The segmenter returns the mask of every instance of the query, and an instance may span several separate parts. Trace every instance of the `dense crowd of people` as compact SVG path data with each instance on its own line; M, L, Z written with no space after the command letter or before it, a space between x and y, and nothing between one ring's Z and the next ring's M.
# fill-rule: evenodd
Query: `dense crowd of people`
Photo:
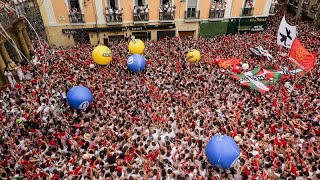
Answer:
M298 179L320 179L320 135L319 123L320 117L320 69L318 65L311 73L306 73L287 80L295 87L290 93L280 82L264 95L244 87L230 76L230 70L222 69L210 62L215 58L220 57L229 58L236 57L249 64L251 68L270 65L292 67L288 61L287 50L276 45L276 34L281 15L271 19L270 25L264 32L229 35L205 39L166 38L159 41L145 41L146 47L144 55L148 61L147 71L140 74L130 73L127 69L126 60L129 56L126 41L109 45L113 53L113 61L107 66L98 66L90 69L92 45L80 44L66 48L49 46L44 39L41 45L35 37L33 42L34 48L33 57L30 63L22 67L21 81L13 75L18 84L12 87L8 83L3 89L0 99L0 179L154 179ZM209 164L203 150L211 136L218 133L225 134L236 138L241 154L236 164L229 170L220 169ZM94 102L84 111L73 110L67 105L66 96L67 90L76 85L83 85L90 88L94 96ZM309 51L318 52L320 46L319 31L310 26L309 22L303 22L286 13L287 21L293 25L297 25L299 33L298 37ZM262 45L275 59L271 61L252 55L248 48ZM198 63L189 64L185 59L186 52L192 48L200 50L202 54L202 60Z

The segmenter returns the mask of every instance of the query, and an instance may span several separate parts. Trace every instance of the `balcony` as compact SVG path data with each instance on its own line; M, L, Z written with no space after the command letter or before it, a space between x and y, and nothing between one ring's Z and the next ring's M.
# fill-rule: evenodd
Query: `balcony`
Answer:
M85 23L84 18L84 14L74 13L76 14L69 14L69 19L70 23Z
M149 21L149 13L133 13L133 16L134 24L145 23Z
M242 16L252 16L253 14L254 8L243 8L242 11Z
M159 12L159 18L160 22L174 22L175 16L175 12Z
M223 10L219 10L215 9L214 10L210 10L209 13L209 21L213 21L219 19L217 20L224 18L224 14L225 12L224 8Z
M107 14L106 16L106 20L107 24L112 25L122 24L122 14Z
M199 19L200 15L200 11L192 11L188 10L190 11L185 11L185 22L196 22L200 21Z
M275 15L276 13L276 4L272 4L269 11L269 15Z
M11 27L13 23L14 24L17 20L18 21L19 18L17 14L15 13L11 13L13 14L9 13L8 14L4 12L2 13L0 13L0 21L1 25L5 28Z
M305 10L309 10L309 3L303 3L302 6L303 9Z

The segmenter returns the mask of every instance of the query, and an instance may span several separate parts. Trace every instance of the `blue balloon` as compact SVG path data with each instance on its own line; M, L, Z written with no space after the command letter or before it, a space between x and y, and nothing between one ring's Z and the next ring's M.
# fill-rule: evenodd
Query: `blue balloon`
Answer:
M238 158L240 154L240 151L238 146L234 140L234 139L229 136L217 134L213 136L207 144L205 150L205 152L207 156L210 163L215 166L227 169L231 168L234 164Z
M91 92L87 87L81 86L73 86L67 93L67 100L69 105L74 109L78 109L82 110L88 108L90 104L93 100L93 97Z
M129 70L133 71L134 73L138 73L142 71L146 68L146 61L144 57L138 54L134 54L132 55L128 58L127 63Z

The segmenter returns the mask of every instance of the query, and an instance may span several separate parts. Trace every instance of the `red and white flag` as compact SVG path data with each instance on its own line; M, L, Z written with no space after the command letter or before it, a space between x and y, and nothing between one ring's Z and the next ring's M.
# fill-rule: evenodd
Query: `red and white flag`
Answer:
M291 47L290 53L289 56L290 61L302 69L307 72L309 72L315 67L316 61L316 54L313 54L308 51L300 42L296 37Z

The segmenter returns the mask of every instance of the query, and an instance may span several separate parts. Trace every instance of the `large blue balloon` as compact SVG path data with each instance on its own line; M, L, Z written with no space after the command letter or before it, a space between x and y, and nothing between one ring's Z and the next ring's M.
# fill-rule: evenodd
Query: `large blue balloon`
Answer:
M81 86L73 86L67 93L67 98L68 104L72 107L70 108L77 109L84 109L88 108L90 104L93 100L93 97L91 92L87 87Z
M238 158L240 154L240 151L238 146L234 140L234 139L229 136L217 134L213 136L207 144L206 147L205 152L207 156L210 163L215 166L224 168L228 169L232 167Z
M144 70L146 66L146 61L144 57L138 54L134 54L130 56L127 61L128 68L135 73L138 73Z

